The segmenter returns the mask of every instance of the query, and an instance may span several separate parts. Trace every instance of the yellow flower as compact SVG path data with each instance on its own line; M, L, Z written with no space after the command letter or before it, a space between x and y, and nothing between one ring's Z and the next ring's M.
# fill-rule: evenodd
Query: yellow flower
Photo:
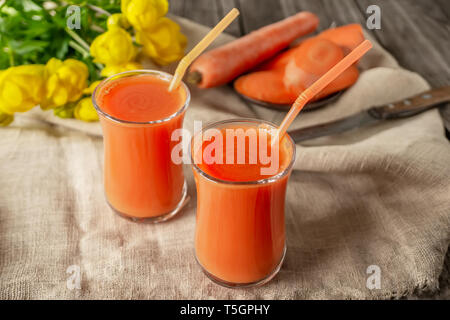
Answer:
M44 94L44 65L23 65L21 66L11 67L0 73L0 112L11 115L16 112L26 112L41 102Z
M74 110L74 117L79 120L90 122L91 121L97 121L99 120L98 115L93 105L91 98L90 97L88 98L84 98L79 101Z
M123 14L119 13L115 13L108 17L107 22L107 28L110 29L117 27L127 29L131 26L130 25L127 19Z
M169 4L167 0L121 0L121 8L122 12L126 17L130 23L135 29L140 31L148 29L152 27L154 23L156 23L158 19L164 16L168 11Z
M14 115L9 114L5 113L4 113L0 111L0 126L6 126L10 124L14 119Z
M52 57L47 63L45 67L45 96L41 104L41 108L45 110L66 104L66 103L78 100L87 86L88 72L88 68L83 62L73 59L69 59L62 61Z
M183 57L187 41L186 37L180 32L180 28L176 23L165 17L158 20L156 24L150 30L138 31L136 35L137 42L143 45L143 51L157 63L161 65L165 65L178 60Z
M90 50L91 55L94 57L94 61L107 65L117 65L124 64L134 59L137 53L137 48L133 44L130 34L121 28L113 28L95 38L91 45Z
M87 88L83 90L83 94L89 94L89 95L93 93L98 84L100 84L101 80L97 80L99 81L95 81L90 84Z
M142 65L140 63L134 62L127 62L129 63L118 65L107 65L101 72L101 76L106 77L108 77L121 72L132 70L142 69Z

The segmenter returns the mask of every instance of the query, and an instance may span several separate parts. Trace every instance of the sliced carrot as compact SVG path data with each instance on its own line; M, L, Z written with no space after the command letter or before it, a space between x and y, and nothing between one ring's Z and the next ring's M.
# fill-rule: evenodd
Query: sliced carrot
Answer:
M344 57L345 53L364 40L361 27L356 24L328 30L318 36L303 41L299 46L282 53L258 67L255 72L240 77L234 84L236 90L241 94L257 100L278 104L292 104L301 92L311 85ZM311 100L317 100L349 87L355 83L359 76L359 72L355 64L346 70L336 79Z
M339 76L319 93L319 94L314 97L311 101L319 100L329 95L347 88L353 85L357 80L359 76L359 72L357 68L353 65L347 69Z
M315 37L305 41L298 49L293 51L293 60L296 66L304 71L313 75L321 76L337 63L343 59L344 55L341 48L339 46L328 40Z
M350 24L344 26L333 28L328 29L320 33L317 37L320 38L329 40L340 46L344 48L344 53L346 54L355 48L365 40L362 28L360 24Z
M314 37L304 42L301 46L294 50L293 57L287 65L286 64L283 82L287 90L297 94L314 83L321 76L337 63L344 57L342 50L339 46L330 41Z
M296 98L296 96L291 94L291 92L286 89L283 83L283 70L270 70L268 71L258 71L239 77L234 83L235 90L241 94L253 99L278 104L291 104Z
M294 40L315 30L318 24L318 19L315 14L308 12L301 12L295 15L273 24L269 25L231 42L220 47L206 52L194 61L190 68L188 76L188 81L196 84L201 88L206 88L218 86L227 83L266 60L272 57L286 47Z

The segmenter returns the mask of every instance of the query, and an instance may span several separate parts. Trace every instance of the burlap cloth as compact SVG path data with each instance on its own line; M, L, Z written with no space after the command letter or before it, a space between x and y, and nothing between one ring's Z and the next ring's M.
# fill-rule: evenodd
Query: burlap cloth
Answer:
M450 238L450 146L444 135L442 122L436 109L406 120L389 122L328 138L323 138L297 145L297 160L289 183L286 202L287 256L279 275L267 285L252 289L226 289L214 284L203 275L194 258L193 240L195 227L196 194L190 169L186 167L191 201L179 216L172 221L158 225L136 224L115 215L105 202L102 181L103 156L99 125L55 118L51 113L38 111L17 116L13 125L0 131L0 297L4 299L78 298L123 299L271 298L275 299L320 298L389 298L437 290ZM400 68L391 55L375 43L374 49L360 62L364 71L356 84L335 103L317 111L301 114L292 127L300 127L341 117L370 106L394 101L428 89L428 84L419 75ZM185 126L191 130L194 120L214 121L231 118L246 117L258 118L280 123L284 113L246 104L228 86L203 91L192 88L192 101L186 115ZM183 19L179 19L192 47L209 29ZM366 288L367 267L377 265L381 271L381 289ZM79 265L81 273L81 289L69 289L67 267ZM224 34L214 45L228 41L232 38Z

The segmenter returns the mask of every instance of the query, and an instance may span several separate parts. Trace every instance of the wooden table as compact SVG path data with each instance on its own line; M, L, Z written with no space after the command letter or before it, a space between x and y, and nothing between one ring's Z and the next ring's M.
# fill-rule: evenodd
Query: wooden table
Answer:
M239 20L235 21L226 31L231 34L238 37L303 10L308 10L318 15L320 19L319 31L328 28L331 24L342 25L355 22L366 26L366 22L369 15L366 11L368 6L374 4L379 6L381 10L381 30L369 30L378 42L396 57L399 63L405 68L419 73L434 87L450 84L450 0L442 0L321 0L170 0L170 12L208 26L214 26L231 8L235 7L239 9L241 13ZM441 293L430 297L435 299L450 298L450 255L447 251L447 257L443 272L440 278Z

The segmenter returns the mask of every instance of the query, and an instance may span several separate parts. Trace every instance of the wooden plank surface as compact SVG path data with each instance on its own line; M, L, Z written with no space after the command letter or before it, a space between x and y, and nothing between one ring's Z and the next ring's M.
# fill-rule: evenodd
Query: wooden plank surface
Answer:
M170 9L171 13L188 18L201 24L212 27L233 7L237 7L241 12L239 20L235 22L225 31L237 37L301 11L308 10L318 15L320 19L319 31L327 28L332 24L341 25L356 22L365 26L367 18L366 10L369 5L376 4L381 8L381 30L367 30L375 37L379 43L391 53L404 68L420 73L432 86L450 85L450 0L341 0L337 1L325 0L170 0ZM438 299L450 299L450 253L448 252L443 272L440 278L441 293L429 298ZM441 114L448 113L446 127L450 129L450 105L445 109L441 107Z

